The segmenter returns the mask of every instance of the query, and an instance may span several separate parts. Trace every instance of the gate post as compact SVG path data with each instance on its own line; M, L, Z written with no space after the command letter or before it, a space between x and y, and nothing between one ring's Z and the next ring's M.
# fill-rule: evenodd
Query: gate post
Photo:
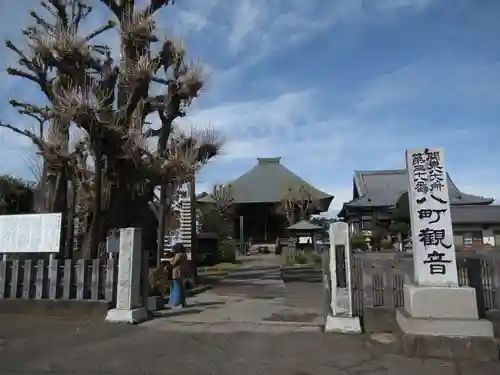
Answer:
M331 295L331 312L327 315L325 331L349 333L361 333L361 327L359 317L353 317L352 288L352 276L351 278L352 269L350 241L348 224L344 222L331 223L329 230L330 242L330 255ZM345 265L346 288L337 287L339 284L337 279L339 276L337 272L337 267L338 261ZM344 248L343 259L337 259L337 254L342 252L336 252L339 245Z
M141 300L142 256L141 229L136 228L125 228L120 230L120 245L118 263L118 276L116 308L108 311L106 320L114 322L137 323L147 320L148 316L147 312Z

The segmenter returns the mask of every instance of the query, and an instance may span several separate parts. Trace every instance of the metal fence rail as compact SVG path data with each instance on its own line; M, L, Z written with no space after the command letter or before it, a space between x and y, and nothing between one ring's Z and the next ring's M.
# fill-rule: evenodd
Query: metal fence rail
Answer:
M364 254L354 254L353 261L353 303L354 313L360 317L363 313L363 307L379 307L394 308L404 306L403 288L405 283L413 283L413 261L411 257L379 253L366 253ZM492 309L500 309L500 257L497 253L487 254L463 254L457 253L457 262L459 281L459 285L474 287L476 291L480 316L484 316L485 311Z

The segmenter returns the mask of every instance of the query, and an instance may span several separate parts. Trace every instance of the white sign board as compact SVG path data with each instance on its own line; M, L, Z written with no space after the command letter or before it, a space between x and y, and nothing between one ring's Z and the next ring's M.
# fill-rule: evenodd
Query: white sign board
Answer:
M444 152L442 148L434 149L415 149L406 151L406 160L409 179L409 205L410 211L414 266L415 270L415 281L416 285L433 286L458 286L458 279L455 249L450 210L447 175L444 166Z
M298 238L298 243L301 244L312 244L312 237L310 236L303 236Z
M60 248L62 215L59 213L51 213L47 214L0 215L0 253L52 253L59 252Z

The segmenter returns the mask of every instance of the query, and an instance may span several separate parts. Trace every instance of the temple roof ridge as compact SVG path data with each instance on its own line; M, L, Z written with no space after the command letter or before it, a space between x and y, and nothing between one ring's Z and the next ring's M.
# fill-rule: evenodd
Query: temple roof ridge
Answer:
M276 203L281 201L290 190L294 191L304 187L308 190L314 200L323 201L329 205L334 196L320 190L304 180L286 167L281 162L282 157L257 157L257 164L234 180L226 185L231 185L233 197L235 203ZM200 198L201 203L210 201L209 197Z

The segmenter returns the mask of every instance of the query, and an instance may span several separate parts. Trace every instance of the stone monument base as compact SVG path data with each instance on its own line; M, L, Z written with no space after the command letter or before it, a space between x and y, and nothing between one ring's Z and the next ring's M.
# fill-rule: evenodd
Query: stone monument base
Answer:
M147 310L143 307L132 309L121 309L117 308L109 310L106 317L106 321L121 323L137 324L147 320L148 318L148 314Z
M354 317L337 315L333 315L329 314L326 319L325 328L325 332L350 333L356 333L360 334L362 331L359 317Z
M479 337L475 336L461 337L455 337L432 335L409 334L402 331L402 329L396 332L401 345L402 353L406 356L424 358L435 358L447 360L468 361L492 361L494 362L499 360L499 347L495 339L490 337Z
M468 287L433 287L409 285L404 285L404 308L397 309L396 316L397 322L402 331L407 334L434 336L459 337L493 337L493 324L487 320L480 320L478 316L477 303L475 289Z
M435 318L478 319L478 314L476 293L474 288L466 287L414 286L416 285L404 285L404 306L409 315L416 318Z
M498 347L494 335L492 321L479 319L477 305L475 289L467 287L433 287L405 285L404 290L404 299L405 307L396 309L396 320L399 327L404 354L409 356L428 357L459 360L498 361Z
M425 318L417 318L410 316L408 312L403 308L399 308L396 312L396 320L402 332L406 334L432 336L459 337L478 337L493 338L493 323L487 320L471 319L458 319L436 318L431 317Z

